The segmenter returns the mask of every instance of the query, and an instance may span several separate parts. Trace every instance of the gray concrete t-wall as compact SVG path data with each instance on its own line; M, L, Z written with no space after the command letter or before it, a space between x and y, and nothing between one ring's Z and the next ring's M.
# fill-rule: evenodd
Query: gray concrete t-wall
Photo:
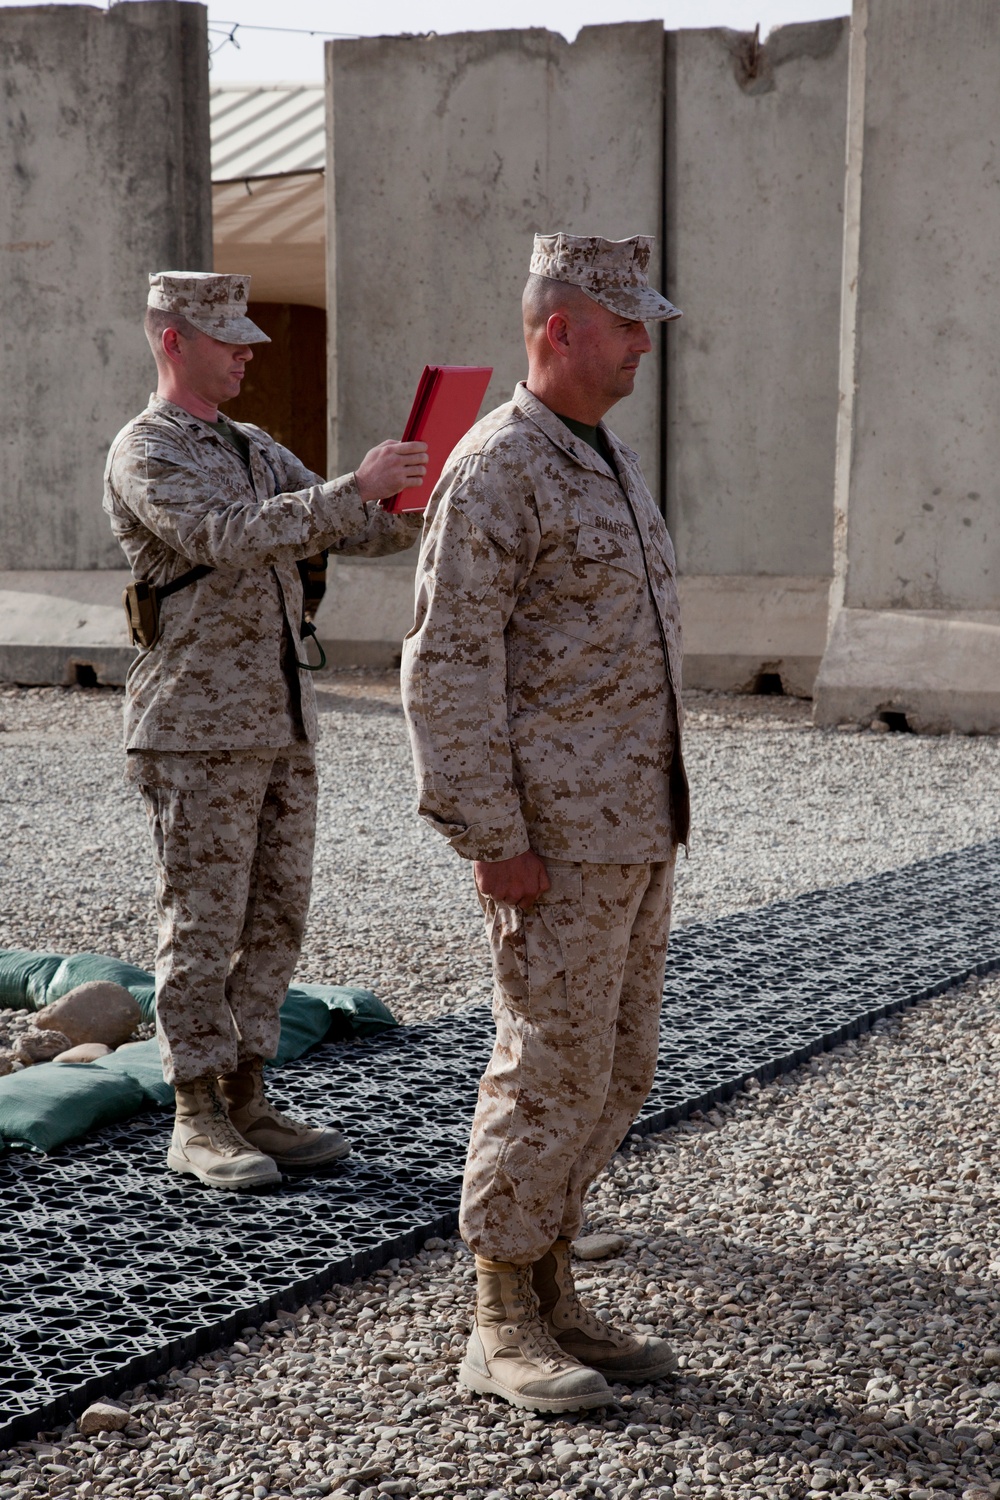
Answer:
M535 230L622 236L661 233L663 25L652 22L583 28L574 44L544 30L334 41L327 46L330 366L331 469L349 470L373 442L401 431L424 363L490 364L495 370L483 410L507 400L526 367L520 320L520 302ZM340 657L390 658L412 621L412 553L391 562L337 561L318 625ZM644 360L634 396L613 411L611 424L646 460L650 481L658 489L660 399L658 353Z
M830 637L816 689L819 721L863 720L881 712L901 713L918 729L1000 730L1000 447L1000 308L996 269L1000 227L1000 10L993 0L856 0L852 46L841 381L842 399L836 490L836 562Z
M1000 500L1000 301L997 266L1000 224L1000 7L992 0L871 0L857 9L863 27L863 138L849 169L861 179L854 365L855 394L849 465L848 526L842 563L844 605L864 609L996 609L1000 603L998 504Z
M667 33L666 176L667 280L686 320L669 334L665 438L667 513L683 578L689 684L724 688L749 687L763 671L779 674L787 690L809 693L825 644L828 585L832 570L832 492L834 479L849 24L846 18L779 28L757 49L751 35L720 29Z
M619 235L660 233L662 180L662 25L653 22L583 28L574 44L544 29L337 41L328 44L329 298L331 322L331 451L335 468L350 467L372 443L399 429L407 414L424 363L490 364L496 369L483 410L506 400L526 367L519 313L535 230ZM644 360L635 395L614 412L613 425L655 465L659 422L656 359Z
M334 468L348 469L370 443L400 428L423 362L491 363L497 370L485 404L503 401L525 368L518 305L534 229L657 236L653 278L684 308L686 320L658 333L633 397L610 413L611 425L639 450L653 491L666 506L681 561L689 681L705 686L750 686L762 671L777 671L790 691L810 692L825 642L832 522L848 24L840 20L781 29L751 61L748 36L718 30L664 34L657 22L586 28L572 45L544 31L333 42L327 51L331 450ZM336 653L357 657L363 643L381 640L390 655L411 621L411 555L384 563L338 561L319 625ZM669 356L666 397L660 363L664 339Z
M144 405L156 373L141 328L148 270L181 267L212 268L206 8L170 0L126 1L106 11L82 6L0 8L0 421L4 455L0 471L0 555L8 571L120 569L123 558L101 510L102 473L109 442L119 428Z
M832 492L836 427L841 248L849 23L843 19L780 28L760 50L757 70L750 72L751 37L724 29L668 33L667 197L669 278L687 321L670 347L667 441L668 512L681 569L689 573L743 575L829 575L832 571Z

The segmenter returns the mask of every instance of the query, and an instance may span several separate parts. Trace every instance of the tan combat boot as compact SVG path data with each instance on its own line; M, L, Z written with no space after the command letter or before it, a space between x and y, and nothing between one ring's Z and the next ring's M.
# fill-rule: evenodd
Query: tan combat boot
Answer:
M531 1285L531 1268L476 1258L478 1290L475 1324L459 1374L460 1381L473 1391L496 1394L518 1407L544 1412L562 1412L613 1404L614 1398L604 1379L561 1350L548 1333L538 1314L538 1302Z
M228 1191L248 1191L276 1185L281 1182L281 1174L274 1161L244 1140L231 1123L224 1099L214 1076L175 1086L176 1112L172 1141L167 1154L167 1165L176 1172L193 1175L208 1186Z
M327 1165L350 1154L350 1145L339 1132L331 1128L313 1128L294 1120L272 1106L265 1098L263 1080L263 1062L258 1059L248 1059L238 1064L236 1070L218 1078L219 1086L229 1107L229 1116L234 1126L249 1144L270 1157L285 1171L307 1170Z
M580 1301L573 1281L569 1240L559 1238L550 1250L531 1268L534 1289L539 1299L540 1313L550 1334L564 1352L613 1381L643 1384L673 1374L677 1367L676 1357L665 1339L616 1329L587 1309Z

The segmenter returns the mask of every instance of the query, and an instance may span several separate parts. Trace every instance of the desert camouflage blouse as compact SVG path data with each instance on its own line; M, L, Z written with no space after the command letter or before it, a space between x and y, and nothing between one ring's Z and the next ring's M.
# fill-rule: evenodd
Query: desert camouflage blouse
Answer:
M666 859L688 834L688 796L680 750L681 647L673 547L632 452L605 429L617 473L520 384L512 400L479 422L455 450L430 503L418 569L416 617L402 655L404 701L415 758L420 811L465 857L497 861L530 849L555 859L632 863Z

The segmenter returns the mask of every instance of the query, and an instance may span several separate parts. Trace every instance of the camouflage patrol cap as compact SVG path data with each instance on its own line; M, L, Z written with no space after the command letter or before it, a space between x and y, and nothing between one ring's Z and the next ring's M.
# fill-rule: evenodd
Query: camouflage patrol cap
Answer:
M150 273L147 305L182 317L195 328L220 342L234 344L270 343L270 338L247 315L247 303L250 275L171 271Z
M642 322L671 320L682 316L681 311L648 284L646 274L653 242L653 237L639 235L616 241L594 236L575 236L560 232L547 235L535 234L530 269L531 274L578 286L596 302L622 317Z

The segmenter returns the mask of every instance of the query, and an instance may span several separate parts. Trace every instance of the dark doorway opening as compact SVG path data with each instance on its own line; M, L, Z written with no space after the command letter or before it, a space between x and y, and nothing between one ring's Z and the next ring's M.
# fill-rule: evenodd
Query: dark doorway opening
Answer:
M877 717L885 724L891 732L904 733L913 733L913 731L904 712L886 710L879 713Z
M327 477L326 310L301 304L254 302L249 309L251 317L273 342L255 345L239 397L225 405L226 416L259 425L317 474Z

